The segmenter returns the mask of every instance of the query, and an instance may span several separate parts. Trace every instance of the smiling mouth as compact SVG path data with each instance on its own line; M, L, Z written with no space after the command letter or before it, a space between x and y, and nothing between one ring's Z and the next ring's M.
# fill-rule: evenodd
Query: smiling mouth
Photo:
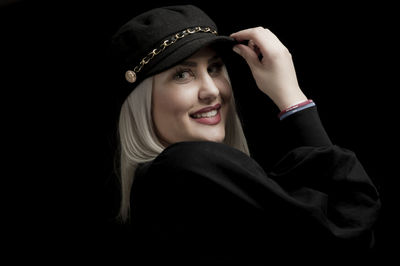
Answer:
M218 124L221 120L220 110L221 108L221 104L217 104L211 107L207 107L200 110L193 114L190 114L190 117L195 121L199 123L209 125L213 125Z
M199 113L191 115L191 117L196 119L201 118L208 118L216 116L218 114L218 110L216 109L210 111L209 112Z
M220 108L221 108L221 104L219 103L218 103L213 106L211 106L203 108L192 114L189 115L193 118L211 117L217 115Z

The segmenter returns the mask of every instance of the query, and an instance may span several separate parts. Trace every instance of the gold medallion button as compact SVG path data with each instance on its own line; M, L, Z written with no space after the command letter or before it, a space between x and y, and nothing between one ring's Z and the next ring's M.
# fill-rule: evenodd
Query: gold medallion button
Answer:
M136 73L134 71L130 70L128 70L127 72L126 70L125 76L126 80L131 83L134 83L136 80Z

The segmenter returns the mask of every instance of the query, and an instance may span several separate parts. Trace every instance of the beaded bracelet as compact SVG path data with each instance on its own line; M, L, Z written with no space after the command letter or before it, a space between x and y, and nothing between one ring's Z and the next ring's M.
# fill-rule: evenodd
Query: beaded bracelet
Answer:
M306 101L305 101L289 107L278 114L278 118L281 120L290 115L294 113L305 109L316 105L315 104L314 101L310 99Z

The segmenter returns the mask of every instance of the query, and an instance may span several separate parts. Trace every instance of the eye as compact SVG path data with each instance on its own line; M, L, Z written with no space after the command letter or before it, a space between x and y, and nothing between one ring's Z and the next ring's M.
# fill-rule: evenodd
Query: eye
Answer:
M208 69L207 70L211 77L212 76L216 76L220 74L224 66L224 63L222 62L216 62L212 64L208 67Z
M174 80L180 83L183 83L191 81L194 77L194 73L189 69L182 69L178 68L175 73L173 77Z

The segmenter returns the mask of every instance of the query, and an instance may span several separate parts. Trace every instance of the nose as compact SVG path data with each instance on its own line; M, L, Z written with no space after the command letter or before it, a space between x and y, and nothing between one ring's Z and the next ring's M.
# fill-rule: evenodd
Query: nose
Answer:
M213 101L219 96L220 92L215 82L211 76L210 76L207 71L202 77L200 81L201 83L200 82L199 95L198 93L199 100L207 102L211 102Z

